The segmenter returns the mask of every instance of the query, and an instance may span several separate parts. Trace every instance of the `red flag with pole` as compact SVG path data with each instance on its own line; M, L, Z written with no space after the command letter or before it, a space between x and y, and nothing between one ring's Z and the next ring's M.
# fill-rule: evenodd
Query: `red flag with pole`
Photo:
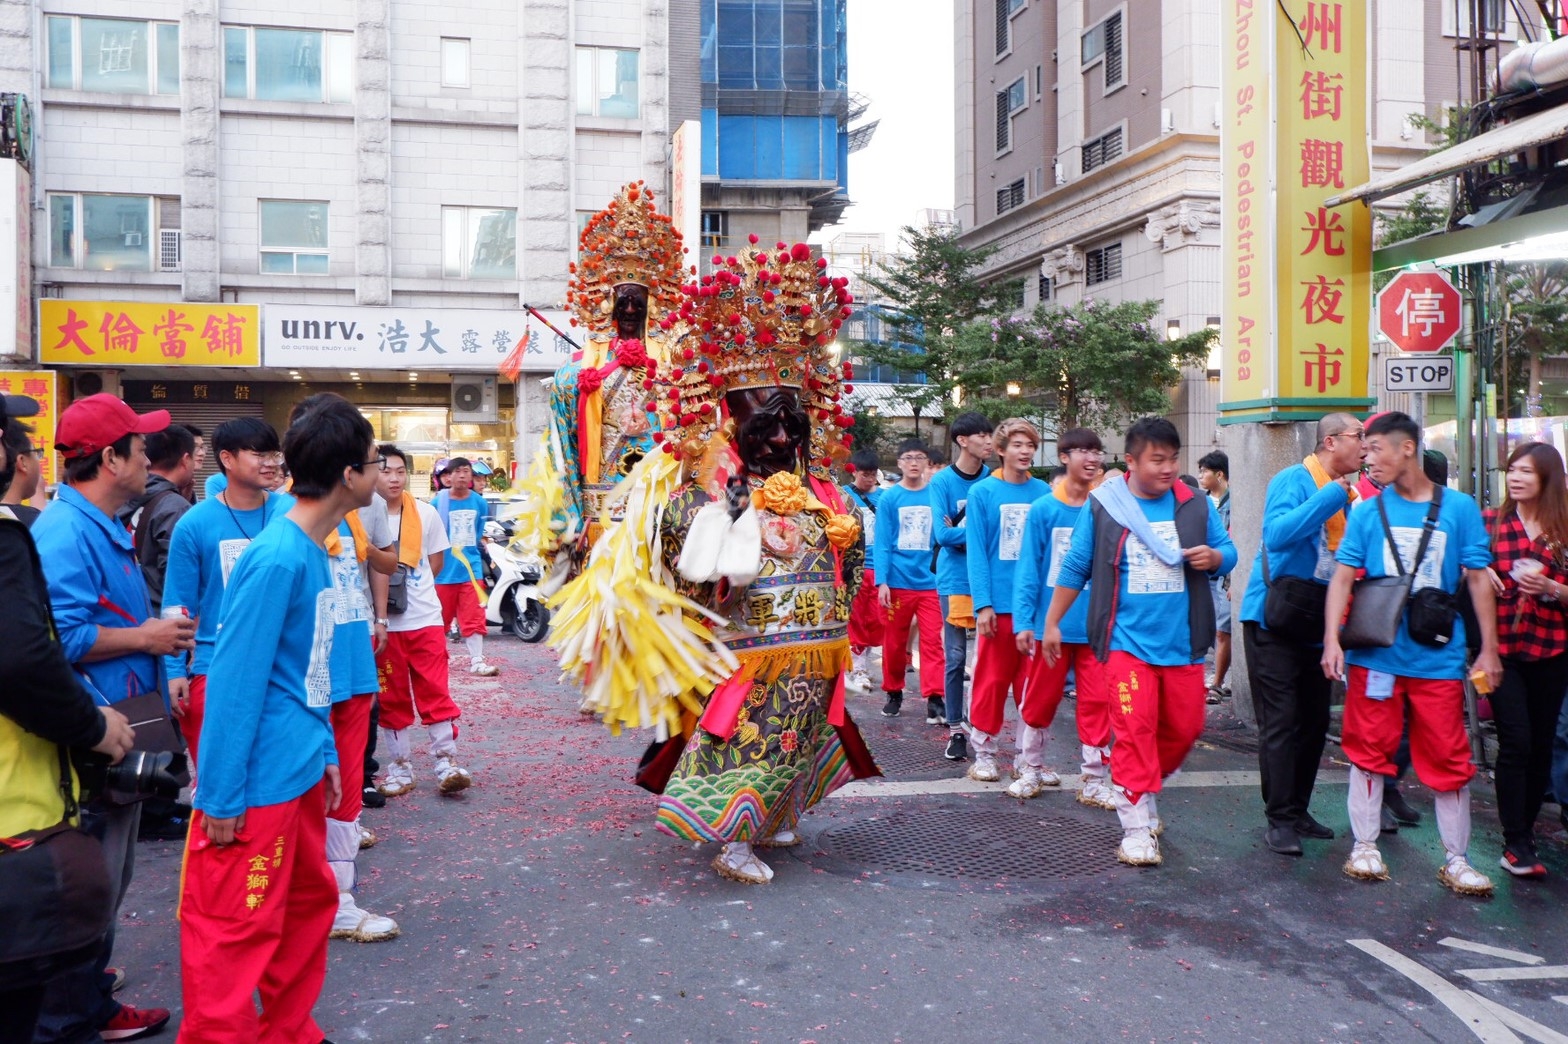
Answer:
M510 381L515 382L520 375L526 348L531 336L531 328L525 328L525 332L511 351L504 359L499 366L499 373Z

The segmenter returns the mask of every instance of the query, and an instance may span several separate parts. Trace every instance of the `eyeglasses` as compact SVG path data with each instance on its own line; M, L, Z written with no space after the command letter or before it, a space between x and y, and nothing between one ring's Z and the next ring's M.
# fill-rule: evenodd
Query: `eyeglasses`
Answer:
M905 455L898 458L899 464L911 464L918 463L923 464L928 461L927 456L916 454L914 455Z
M252 455L263 468L274 468L281 467L285 461L282 452L273 452L269 453L250 449L244 449L239 452Z
M1070 454L1081 454L1090 459L1103 460L1105 456L1104 450L1100 450L1081 448L1075 448L1067 452Z
M1365 438L1365 431L1359 430L1337 433L1326 437L1328 438L1351 437L1363 442Z
M352 469L362 473L364 468L374 466L379 470L385 470L388 459L386 456L380 456L371 460L349 465Z

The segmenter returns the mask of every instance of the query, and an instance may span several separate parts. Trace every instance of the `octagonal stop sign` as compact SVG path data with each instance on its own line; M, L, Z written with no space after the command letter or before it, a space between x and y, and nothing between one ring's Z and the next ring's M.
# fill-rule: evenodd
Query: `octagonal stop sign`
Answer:
M1445 276L1437 272L1404 272L1389 283L1379 296L1378 308L1379 328L1400 350L1407 352L1436 352L1448 346L1460 330L1462 323L1462 301L1460 293Z

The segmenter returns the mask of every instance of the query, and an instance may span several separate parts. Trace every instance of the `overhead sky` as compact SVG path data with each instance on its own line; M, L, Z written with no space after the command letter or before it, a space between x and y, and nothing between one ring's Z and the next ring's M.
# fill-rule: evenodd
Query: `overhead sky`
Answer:
M854 203L845 213L843 221L814 235L813 240L828 240L844 232L883 232L890 248L896 244L898 229L914 222L922 209L953 209L953 115L953 6L950 0L848 0L849 91L865 96L872 104L861 121L881 120L871 145L849 158L849 194Z

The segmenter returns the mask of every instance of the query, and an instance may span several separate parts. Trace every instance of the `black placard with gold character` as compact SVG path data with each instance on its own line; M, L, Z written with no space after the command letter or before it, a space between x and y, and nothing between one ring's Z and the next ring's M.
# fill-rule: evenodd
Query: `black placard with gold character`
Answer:
M122 381L122 396L128 402L159 405L178 404L223 404L257 402L261 401L261 386L253 383L228 380L204 381Z

